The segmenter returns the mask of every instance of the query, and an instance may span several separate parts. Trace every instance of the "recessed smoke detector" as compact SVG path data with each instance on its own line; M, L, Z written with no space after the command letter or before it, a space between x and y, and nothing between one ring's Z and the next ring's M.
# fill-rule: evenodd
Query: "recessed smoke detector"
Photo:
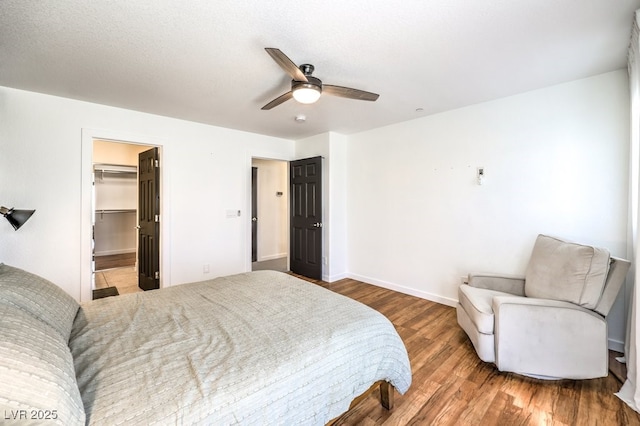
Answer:
M298 123L305 123L306 119L306 116L302 114L299 114L295 116L295 121Z

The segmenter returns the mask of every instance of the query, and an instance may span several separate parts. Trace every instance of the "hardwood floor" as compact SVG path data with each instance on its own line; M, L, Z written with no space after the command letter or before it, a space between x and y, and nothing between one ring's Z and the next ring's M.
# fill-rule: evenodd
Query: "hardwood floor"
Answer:
M111 255L99 256L95 256L95 267L96 271L133 266L135 265L136 259L136 253L134 252L132 253L127 253Z
M458 325L454 308L348 279L332 283L308 280L331 290L359 301L381 312L392 321L406 345L412 366L413 383L405 395L396 395L394 410L388 411L381 407L378 392L368 397L352 410L338 419L336 425L640 425L640 415L614 396L622 384L611 374L606 378L577 381L570 380L544 381L500 372L492 365L480 361L466 335Z

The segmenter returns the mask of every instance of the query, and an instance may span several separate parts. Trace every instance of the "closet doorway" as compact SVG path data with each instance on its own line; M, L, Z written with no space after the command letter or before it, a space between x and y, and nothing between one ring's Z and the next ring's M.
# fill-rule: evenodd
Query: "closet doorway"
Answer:
M251 166L252 192L251 200L252 222L252 270L275 270L285 272L289 270L289 220L288 161L260 159L253 158Z
M139 153L150 150L148 146L103 140L94 140L93 145L93 260L93 270L94 276L93 299L127 293L141 292L139 285L138 248L138 225L139 221L138 200Z

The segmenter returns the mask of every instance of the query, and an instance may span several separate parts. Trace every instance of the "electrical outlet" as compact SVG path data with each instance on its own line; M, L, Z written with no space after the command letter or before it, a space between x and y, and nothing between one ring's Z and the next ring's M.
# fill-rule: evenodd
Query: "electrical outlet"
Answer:
M204 264L203 267L203 273L207 274L208 273L210 272L210 265L208 264Z

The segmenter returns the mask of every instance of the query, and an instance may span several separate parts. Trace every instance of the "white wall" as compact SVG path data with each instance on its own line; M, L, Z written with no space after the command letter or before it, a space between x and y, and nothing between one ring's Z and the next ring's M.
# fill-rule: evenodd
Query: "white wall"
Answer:
M93 144L93 162L95 163L123 165L138 167L138 154L151 148L144 146L101 140L96 140Z
M626 257L627 241L629 121L629 97L626 71L621 70L593 77L418 119L349 136L348 145L348 270L352 277L452 305L457 301L457 289L461 277L473 270L523 274L536 234L545 233L609 248L614 255ZM617 339L624 340L624 314L613 331ZM477 166L485 167L486 177L482 187L475 182Z
M289 243L289 216L288 195L289 191L288 172L288 162L269 160L254 159L252 162L253 166L258 168L257 210L258 214L257 228L258 232L258 245L257 250L258 262L287 256ZM283 194L278 196L278 191Z
M116 132L161 145L163 173L162 203L168 223L162 225L162 260L165 264L162 286L167 286L250 270L250 217L246 209L250 204L250 176L251 156L293 159L294 141L243 132L35 93L0 87L0 202L11 207L37 209L35 215L16 233L7 223L0 227L0 261L29 270L52 280L77 299L81 297L82 241L81 225L89 210L82 196L82 136L83 129L102 129L106 133ZM227 218L225 212L229 209L242 210L240 218ZM210 274L203 274L203 264L210 264Z
M322 165L323 241L323 258L327 261L323 265L323 280L330 282L346 277L347 256L346 211L346 192L347 140L345 136L330 132L297 141L295 150L297 159L309 158L319 156L323 156Z
M135 211L113 213L101 211L96 213L94 232L94 252L95 256L102 256L137 252L137 231L136 227L138 223Z
M347 170L348 166L347 153L348 137L334 133L330 133L329 148L330 161L329 186L330 190L329 221L328 237L330 244L330 254L328 268L328 281L332 282L347 277L348 256L347 225Z

